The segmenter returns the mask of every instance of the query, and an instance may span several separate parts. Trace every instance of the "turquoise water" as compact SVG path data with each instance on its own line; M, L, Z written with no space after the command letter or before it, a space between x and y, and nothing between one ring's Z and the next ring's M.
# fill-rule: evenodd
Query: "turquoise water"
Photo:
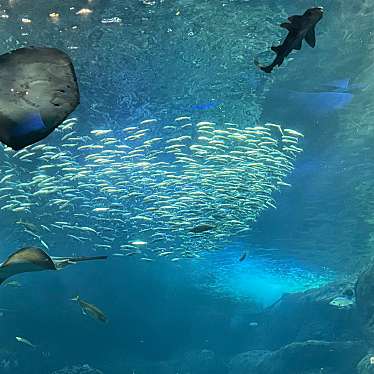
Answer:
M76 71L82 102L66 121L44 140L17 153L1 145L0 202L2 259L23 246L37 246L52 256L108 256L108 260L70 266L58 272L28 273L12 278L17 284L2 285L0 371L6 373L63 373L96 373L94 367L106 374L189 373L240 374L246 372L228 363L241 352L280 347L267 343L278 339L266 312L285 294L296 294L337 281L352 281L372 257L373 234L372 183L372 124L371 1L348 4L342 1L209 1L38 0L37 5L32 1L12 0L0 2L0 53L31 45L59 48L70 56ZM270 63L275 55L269 48L283 39L286 31L278 26L289 16L318 5L324 6L325 15L316 28L317 44L314 50L304 43L302 50L294 52L270 76L258 69L253 60ZM77 295L103 310L109 321L105 324L86 314L71 299ZM318 327L311 333L294 337L297 342L316 338ZM282 373L308 373L287 366ZM296 318L292 307L283 321ZM31 345L15 339L24 337Z

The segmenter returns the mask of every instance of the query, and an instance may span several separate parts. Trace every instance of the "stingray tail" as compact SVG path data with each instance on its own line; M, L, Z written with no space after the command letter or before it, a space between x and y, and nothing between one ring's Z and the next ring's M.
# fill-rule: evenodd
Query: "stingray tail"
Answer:
M107 255L104 255L100 256L90 256L72 257L68 258L68 261L72 263L87 261L96 260L104 260L108 258L108 256Z

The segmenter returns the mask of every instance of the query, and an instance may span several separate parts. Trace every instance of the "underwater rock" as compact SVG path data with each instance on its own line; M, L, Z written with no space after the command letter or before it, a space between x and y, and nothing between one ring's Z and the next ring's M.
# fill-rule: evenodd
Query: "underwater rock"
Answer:
M371 358L373 358L374 356L374 355L370 354L369 354L362 358L362 360L358 363L357 368L357 374L374 374L374 366L371 362Z
M148 373L157 374L175 374L177 369L176 362L172 360L168 361L157 361L135 360L130 360L127 358L123 362L117 363L112 363L110 368L110 372L117 373L129 374L133 373L140 374L150 374Z
M127 360L123 363L121 365L116 372L124 373L149 374L149 373L156 374L176 374L174 373L183 374L227 374L227 366L223 359L219 358L213 351L205 349L197 350L188 351L181 355L165 361L131 361Z
M103 372L97 369L91 368L88 364L85 364L81 365L76 365L64 368L53 372L52 374L103 374Z
M356 340L361 338L360 332L357 328L359 322L355 307L344 308L340 308L330 304L330 302L338 297L348 296L348 294L353 294L354 287L353 282L347 282L343 283L332 283L322 287L292 294L285 294L262 315L263 335L263 347L266 349L277 349L287 344L298 341L315 340L337 341Z
M283 347L276 351L264 356L264 358L257 367L256 374L310 374L314 371L318 374L323 367L323 373L329 372L343 374L352 374L359 360L366 352L366 346L362 342L356 341L334 342L310 340L309 341L292 343Z
M359 315L363 333L369 344L374 345L374 262L369 265L369 267L360 274L357 280L355 289L357 310Z
M176 365L177 372L181 374L186 374L190 373L197 374L211 374L209 373L221 374L226 373L226 367L224 361L218 358L216 354L210 350L204 349L203 350L199 350L187 352L180 360Z
M270 351L260 350L253 350L247 352L241 353L233 357L230 361L228 365L228 374L248 374L250 373L255 374L258 366L265 357L267 355L271 353Z

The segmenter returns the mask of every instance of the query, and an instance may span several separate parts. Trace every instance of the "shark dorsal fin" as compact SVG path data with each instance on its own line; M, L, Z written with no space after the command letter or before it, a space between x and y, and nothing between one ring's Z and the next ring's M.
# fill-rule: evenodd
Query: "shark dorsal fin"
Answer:
M314 48L316 43L315 30L313 26L307 33L305 37L306 42L313 48Z
M280 24L280 27L287 29L289 31L293 31L295 28L292 24L288 22L283 22L285 23Z
M296 27L301 24L302 20L303 17L299 15L294 15L289 17L288 16L288 21L294 26Z

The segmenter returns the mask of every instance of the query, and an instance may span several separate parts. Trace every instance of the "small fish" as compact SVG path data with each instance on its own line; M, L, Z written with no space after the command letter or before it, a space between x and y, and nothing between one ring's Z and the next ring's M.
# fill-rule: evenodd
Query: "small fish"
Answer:
M101 207L97 208L95 208L94 207L93 212L106 212L110 210L110 208L106 207Z
M37 346L33 344L28 340L24 338L16 336L16 340L19 342L29 346L35 349L36 347Z
M353 306L355 302L353 299L346 297L344 297L340 296L335 298L331 301L330 301L329 305L336 307L340 309L349 309Z
M41 238L40 241L41 243L48 251L49 247L46 242L44 242Z
M15 223L23 226L29 230L34 232L37 231L37 226L31 223L24 221L21 219Z
M76 15L81 15L85 16L91 14L93 11L91 9L87 8L83 8L76 12Z
M25 228L24 231L25 232L36 238L38 238L40 241L40 236L29 230Z
M289 33L284 41L281 45L270 47L277 55L273 62L267 66L260 66L260 69L267 73L271 73L275 66L281 66L285 58L294 50L301 50L303 38L313 49L316 43L315 32L315 26L321 19L323 15L323 7L314 7L316 8L311 8L305 11L304 15L295 15L288 18L289 22L285 22L280 25L283 28L287 29ZM256 65L259 65L257 61L255 61Z
M9 281L5 283L4 282L3 286L8 287L18 288L22 287L21 283L17 281Z
M209 231L215 228L216 227L208 224L202 224L197 226L196 226L190 229L189 231L193 233L202 233L208 231Z
M243 252L239 259L240 263L241 262L245 260L247 256L247 252Z
M97 320L106 323L108 320L106 316L98 307L83 300L78 296L75 297L70 300L75 301L77 301L84 315L88 315Z
M44 229L49 232L51 232L51 230L46 226L42 224L40 226Z
M210 102L205 103L201 104L197 104L192 106L191 107L192 110L201 111L214 109L218 107L221 103L219 102L212 101Z
M173 253L172 251L163 251L165 252L161 252L157 255L160 257L162 257L167 256Z
M137 246L146 245L147 243L148 242L137 240L139 241L132 241L128 243L132 245L134 246Z

